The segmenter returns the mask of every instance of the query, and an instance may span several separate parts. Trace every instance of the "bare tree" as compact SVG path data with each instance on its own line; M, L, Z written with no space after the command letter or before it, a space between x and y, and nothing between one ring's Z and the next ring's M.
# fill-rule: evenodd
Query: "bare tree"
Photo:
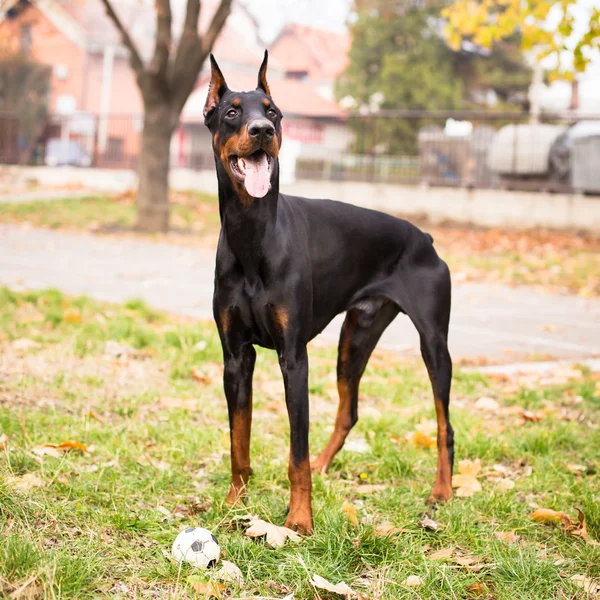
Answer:
M193 90L199 73L231 11L232 0L221 1L206 31L200 35L198 29L201 0L187 0L183 29L177 47L173 48L172 31L172 17L170 0L155 0L157 23L153 56L146 66L133 40L112 6L114 0L101 0L109 16L121 34L123 43L129 51L131 64L142 96L144 107L144 121L139 169L138 208L138 228L145 231L166 231L169 225L168 178L170 158L170 141L185 102Z

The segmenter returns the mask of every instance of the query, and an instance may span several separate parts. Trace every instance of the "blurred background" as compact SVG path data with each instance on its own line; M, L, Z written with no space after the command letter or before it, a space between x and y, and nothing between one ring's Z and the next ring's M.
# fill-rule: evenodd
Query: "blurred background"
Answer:
M274 98L285 116L282 176L285 183L306 180L357 181L573 192L600 193L600 116L600 62L591 42L585 67L576 65L577 52L561 50L569 66L560 70L550 58L538 61L528 45L526 21L490 44L476 43L474 27L467 23L458 43L447 33L455 3L438 0L347 0L313 1L240 0L232 3L212 48L232 90L253 89L264 49L269 49L269 81ZM144 130L144 99L129 60L130 50L101 0L4 1L0 10L0 163L138 170ZM205 60L169 133L169 168L213 171L213 155L202 115L209 75ZM153 0L114 0L111 6L147 68L152 61L157 39L157 6ZM558 30L568 16L571 37L589 35L599 3L573 0L564 15L554 16L550 4L539 1L547 28ZM175 57L187 10L186 0L170 0L171 60ZM204 0L196 26L200 42L220 4L215 0Z

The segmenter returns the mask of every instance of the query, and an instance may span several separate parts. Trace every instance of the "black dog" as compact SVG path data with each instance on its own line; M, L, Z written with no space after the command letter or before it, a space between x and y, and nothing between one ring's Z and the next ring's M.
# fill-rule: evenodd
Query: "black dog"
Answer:
M329 200L313 200L280 194L278 156L282 141L281 114L273 100L266 80L267 56L265 52L256 90L241 93L230 91L214 58L211 54L211 80L204 113L213 143L218 180L221 229L217 252L213 309L224 353L224 385L230 420L232 480L226 502L235 504L244 494L251 472L249 452L252 410L252 379L255 360L254 344L276 350L284 380L291 435L289 466L291 497L286 525L305 534L312 532L311 471L325 472L357 419L358 388L365 366L383 331L400 311L408 315L420 334L421 350L432 384L437 417L438 470L430 501L447 500L452 496L453 433L448 414L452 366L447 344L451 291L449 270L433 248L432 238L408 222L379 212ZM313 463L309 462L309 417L307 344L339 313L348 312L340 335L337 373L340 400L333 434L326 448Z

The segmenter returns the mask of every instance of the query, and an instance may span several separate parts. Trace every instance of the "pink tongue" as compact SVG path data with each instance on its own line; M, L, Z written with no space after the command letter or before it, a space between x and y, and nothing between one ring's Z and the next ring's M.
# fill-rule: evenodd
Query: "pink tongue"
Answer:
M252 197L261 198L265 196L269 190L270 186L268 163L267 155L261 151L259 160L251 160L248 156L244 159L246 167L244 184L247 191Z

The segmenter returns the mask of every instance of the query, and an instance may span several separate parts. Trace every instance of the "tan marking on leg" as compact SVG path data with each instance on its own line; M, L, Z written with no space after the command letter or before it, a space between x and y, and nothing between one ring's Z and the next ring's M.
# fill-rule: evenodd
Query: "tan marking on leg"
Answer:
M438 454L436 478L429 502L434 503L438 501L444 501L449 500L452 496L452 480L451 469L447 446L447 422L442 401L438 398L435 398L435 402L437 425L437 442Z
M348 321L344 323L343 339L339 352L339 359L343 375L339 377L337 382L339 401L334 430L326 447L311 465L313 472L318 473L324 473L328 470L333 459L337 453L342 447L351 428L351 415L352 391L348 380L347 379L348 373L343 373L350 358L351 342L352 334L356 325L358 315L352 312Z
M230 434L231 442L231 460L232 476L230 488L226 501L226 503L231 505L235 504L246 495L246 490L251 469L250 464L250 443L252 412L251 405L249 411L238 411L233 414Z
M231 322L231 316L228 308L220 312L221 327L224 334L228 334L230 328Z
M282 333L287 330L289 315L288 311L285 307L279 306L274 306L272 312L275 323L279 329Z
M337 453L342 447L351 428L351 417L350 413L351 407L351 391L347 381L343 380L338 380L337 384L339 397L339 402L334 429L330 439L326 447L311 465L313 472L318 473L324 473L328 470L333 459Z
M302 534L309 535L313 532L312 504L311 498L312 486L310 465L308 459L304 460L297 467L294 464L290 453L289 468L288 472L291 486L291 495L289 507L289 513L284 525Z

